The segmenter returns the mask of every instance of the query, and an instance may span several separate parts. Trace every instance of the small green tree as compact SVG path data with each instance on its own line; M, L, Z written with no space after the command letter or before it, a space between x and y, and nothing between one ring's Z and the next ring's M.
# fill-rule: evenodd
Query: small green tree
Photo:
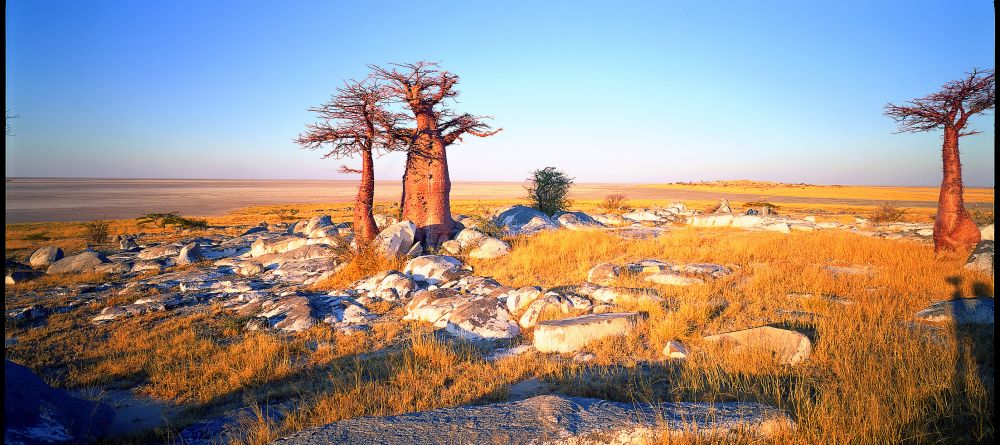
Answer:
M528 197L531 201L533 207L548 215L552 215L568 208L570 202L567 198L569 190L573 183L574 179L569 177L563 172L553 167L547 167L542 169L535 170L528 179L525 188L528 192Z

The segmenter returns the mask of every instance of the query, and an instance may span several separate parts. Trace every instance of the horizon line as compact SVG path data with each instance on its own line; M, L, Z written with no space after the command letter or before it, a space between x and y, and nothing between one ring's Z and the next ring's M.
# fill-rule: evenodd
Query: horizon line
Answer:
M86 176L72 177L50 176L6 176L6 182L17 180L112 180L127 181L131 180L168 181L319 181L342 182L358 182L358 179L301 178L199 178L139 177L90 177ZM741 178L743 179L729 179L697 180L665 182L597 181L574 182L574 184L617 184L640 185L663 185L676 184L680 185L716 182L734 181L763 182L788 185L868 187L917 187L930 188L939 187L939 185L908 185L904 184L886 185L837 183L830 184L785 182L770 180ZM453 183L523 183L526 181L506 180L452 180ZM985 188L994 189L996 185L965 185L964 188ZM403 181L400 179L375 179L375 181Z

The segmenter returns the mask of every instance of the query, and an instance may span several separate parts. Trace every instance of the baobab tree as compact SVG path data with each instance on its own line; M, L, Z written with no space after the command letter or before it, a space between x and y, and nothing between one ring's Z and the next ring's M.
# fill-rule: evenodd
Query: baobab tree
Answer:
M324 158L339 158L360 155L362 163L361 170L341 165L341 173L361 173L361 179L353 212L355 239L363 243L371 242L378 232L373 216L374 172L374 152L395 150L399 147L398 138L393 137L393 133L404 117L385 108L386 99L381 88L371 80L361 81L352 80L345 83L328 103L309 109L318 115L324 122L307 125L307 130L294 141L307 149L327 148Z
M979 242L981 233L964 206L963 187L959 146L959 138L980 133L967 127L969 118L994 108L995 100L995 84L994 71L974 69L962 79L946 83L939 92L915 99L903 105L886 104L885 114L896 121L900 132L922 132L943 129L943 143L942 147L943 175L933 236L936 252L968 248Z
M447 147L462 140L463 135L482 137L492 136L501 130L492 128L482 121L488 117L457 113L446 106L446 100L453 100L459 94L455 87L460 77L447 71L440 70L436 63L421 61L408 64L393 64L390 69L371 65L374 77L383 83L386 94L404 105L412 115L412 121L416 127L404 132L403 139L408 147L406 165L403 179L402 218L414 222L418 229L417 238L428 246L435 246L448 239L452 234L454 227L450 209L450 180L447 161Z

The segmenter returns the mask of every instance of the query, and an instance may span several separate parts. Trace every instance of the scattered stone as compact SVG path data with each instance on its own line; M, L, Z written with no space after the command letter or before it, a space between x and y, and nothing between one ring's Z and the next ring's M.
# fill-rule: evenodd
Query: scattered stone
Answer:
M587 280L588 282L604 286L610 285L615 283L621 274L622 270L620 266L610 263L600 263L589 270Z
M687 224L697 227L726 227L731 225L734 220L734 216L731 214L714 214L712 215L702 215L690 217L686 219Z
M721 265L709 263L692 263L690 264L671 265L671 270L678 273L702 276L709 277L715 279L732 274L732 269Z
M921 236L928 237L934 236L933 235L933 229L921 229L916 231L917 234Z
M479 259L494 259L509 254L511 248L509 244L501 240L491 237L486 237L474 248L469 253L469 257Z
M630 263L625 266L629 273L638 274L650 274L668 270L670 269L672 265L664 261L653 259L645 259Z
M266 232L268 231L268 227L266 223L262 222L256 226L250 228L242 232L240 236L244 236L259 233Z
M540 288L536 286L529 287L523 287L515 290L511 290L506 293L506 298L505 303L507 308L510 313L515 314L520 313L534 302L543 296L543 294Z
M373 219L375 220L376 226L380 231L390 226L399 222L398 218L382 214L374 214Z
M103 264L111 262L102 254L91 251L86 251L77 255L65 257L51 264L48 268L47 274L79 273L94 272L97 267Z
M668 359L678 360L682 360L687 358L688 352L687 348L683 344L675 340L671 340L667 342L662 351L663 355Z
M994 299L987 297L977 297L935 302L915 315L918 320L934 323L951 322L957 324L975 324L990 325L994 324Z
M967 270L978 271L992 276L994 264L994 241L989 240L985 240L979 242L971 253L964 267Z
M592 216L594 220L606 226L616 226L623 225L629 222L619 215L607 214L597 214Z
M493 223L504 230L509 235L519 235L536 233L537 231L556 229L557 227L549 217L543 213L535 209L520 205L516 205L499 211L493 219Z
M30 323L44 318L49 315L49 310L42 306L37 304L10 310L6 312L6 320L15 324Z
M651 282L656 284L678 286L686 286L696 284L704 284L704 279L693 277L688 277L672 272L658 272L644 278L644 281Z
M626 336L644 316L636 312L631 313L611 313L596 315L588 315L565 319L540 322L535 326L534 335L534 346L541 352L556 352L565 353L578 351L591 342L614 336Z
M597 358L595 354L587 352L579 352L572 357L573 361L585 363L585 362L589 362Z
M456 240L449 240L442 243L441 246L442 249L447 252L454 255L460 254L462 251L462 246L460 242Z
M391 224L381 231L375 238L374 243L379 252L391 257L405 256L410 250L414 244L416 232L416 227L411 221L402 221L397 223Z
M994 224L990 224L985 226L980 229L981 235L981 240L985 240L992 241L994 240Z
M481 443L606 443L610 444L653 443L660 437L687 435L724 437L737 431L755 437L766 437L791 431L795 424L786 413L770 406L753 402L670 402L655 404L630 404L567 396L541 395L518 401L483 405L463 406L384 417L356 417L299 432L273 442L282 445L342 444L423 445L446 443L464 444Z
M463 263L459 260L453 257L441 255L424 255L408 261L403 271L414 280L431 284L438 284L458 279L462 274L462 269Z
M180 248L171 244L167 244L145 248L138 253L138 259L147 260L156 259L164 257L172 257L178 255L180 251Z
M176 263L182 265L191 264L199 261L203 259L202 252L200 246L197 242L193 242L187 244L181 248L177 258Z
M731 214L732 212L728 199L722 198L719 203L714 213L721 214Z
M553 218L553 222L561 227L571 230L585 230L604 227L604 224L587 214L583 212L557 212Z
M291 251L302 247L308 245L308 239L298 236L284 236L277 238L259 238L252 243L250 250L251 257L259 257L270 254L279 254Z
M5 285L12 285L29 281L43 274L39 271L25 270L9 270L5 277Z
M804 335L798 332L767 326L742 330L703 337L706 342L715 344L730 353L764 352L770 354L779 364L796 365L809 358L812 350L811 341Z
M47 267L53 263L63 258L64 256L63 250L55 246L46 246L39 249L32 253L29 259L29 264L34 268L40 268Z
M5 360L4 391L4 417L5 443L10 444L55 443L90 443L105 435L112 422L114 411L106 405L72 397L63 390L52 388L24 366Z
M518 325L511 320L511 315L500 301L494 298L483 297L470 300L454 309L448 316L447 332L460 338L471 340L485 340L508 339L516 337L520 332Z
M667 220L659 215L650 211L646 210L639 210L623 214L622 217L626 220L636 222L663 222Z

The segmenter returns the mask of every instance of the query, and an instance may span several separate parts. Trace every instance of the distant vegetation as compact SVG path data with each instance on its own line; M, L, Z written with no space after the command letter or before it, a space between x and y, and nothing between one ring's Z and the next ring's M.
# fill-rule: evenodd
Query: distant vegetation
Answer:
M632 209L626 200L626 195L618 193L607 195L602 203L597 206L603 212L609 214L616 214L620 215L631 211Z
M869 221L876 223L884 223L900 221L907 210L899 207L892 203L886 202L875 207L869 217Z
M179 229L203 229L208 227L208 220L200 219L191 219L180 216L178 211L168 213L149 213L137 218L140 227L151 226L162 228L171 227Z

